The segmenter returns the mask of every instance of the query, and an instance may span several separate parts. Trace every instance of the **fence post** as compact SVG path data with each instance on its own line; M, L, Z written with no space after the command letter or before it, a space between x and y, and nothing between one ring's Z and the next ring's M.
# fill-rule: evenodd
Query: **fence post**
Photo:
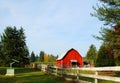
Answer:
M62 66L61 71L61 77L65 76L64 75L64 70L65 70Z
M57 74L58 68L56 66L56 76Z
M77 68L77 80L79 80L79 70Z
M52 73L53 69L51 65L49 68L50 68L50 74L54 73L53 72Z
M96 77L95 79L95 83L98 83L98 79ZM98 75L98 71L95 71L95 75Z

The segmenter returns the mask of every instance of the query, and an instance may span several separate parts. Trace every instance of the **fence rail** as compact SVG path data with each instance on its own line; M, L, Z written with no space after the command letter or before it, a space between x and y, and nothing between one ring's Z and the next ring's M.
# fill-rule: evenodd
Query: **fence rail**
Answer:
M102 76L97 73L103 71L103 72L110 71L110 72L113 71L113 72L120 71L120 66L112 67L99 67L85 68L59 68L55 66L51 66L53 67L50 67L48 71L50 70L52 73L52 74L59 75L63 76L64 74L69 75L76 76L78 80L79 78L79 76L92 78L95 79L95 83L98 83L98 79L105 80L113 81L120 82L120 77L105 76L102 75ZM93 71L96 73L94 74L84 74L79 72L84 70L85 71Z
M78 70L84 70L97 71L120 71L120 66L116 66L114 67L97 67L85 68L78 68Z

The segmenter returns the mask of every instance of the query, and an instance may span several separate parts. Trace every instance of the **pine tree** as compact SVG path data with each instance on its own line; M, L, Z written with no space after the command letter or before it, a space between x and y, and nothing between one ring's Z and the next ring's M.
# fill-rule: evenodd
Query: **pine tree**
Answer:
M2 43L0 41L0 66L5 66L5 58L2 51Z
M101 21L103 21L106 23L104 24L110 26L110 28L102 28L100 33L101 35L101 37L95 37L98 39L103 40L104 43L108 46L109 46L109 47L111 54L115 60L116 61L116 65L120 65L120 42L119 44L120 40L120 1L118 0L98 0L104 5L95 7L94 8L95 11L92 15L96 17Z
M31 62L35 62L36 60L36 58L34 52L32 51L30 59Z
M40 56L40 61L43 62L44 62L44 51L40 51L39 58Z
M36 54L35 59L36 63L38 61L39 63L39 56L37 55Z
M95 64L96 67L111 66L115 66L115 63L113 58L109 55L109 51L107 47L106 45L105 47L104 43L100 48L98 52L97 59L96 57Z
M21 62L13 65L15 66L18 66L23 67L27 64L29 63L29 58L28 60L29 52L25 42L25 37L23 28L17 29L15 28L17 27L7 27L4 32L1 36L2 53L4 56L4 60L5 58L4 62L6 66L10 66L9 65L12 61L12 59L16 59L17 60Z
M93 63L96 58L97 54L97 52L96 47L92 44L89 49L86 55L86 59L88 63Z
M90 14L96 17L101 21L104 21L105 23L105 25L115 26L114 25L120 26L120 1L118 0L98 0L101 2L102 6L97 5L97 7L93 7L95 11L93 14Z

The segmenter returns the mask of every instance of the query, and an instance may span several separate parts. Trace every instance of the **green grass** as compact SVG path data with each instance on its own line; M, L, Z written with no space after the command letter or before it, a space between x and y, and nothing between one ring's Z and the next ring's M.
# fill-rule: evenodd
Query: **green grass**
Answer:
M33 62L36 64L44 64L51 65L55 65L57 63L55 62Z
M49 75L44 72L42 72L39 70L24 68L15 68L15 72L16 72L15 76L9 77L11 76L5 76L6 68L0 68L0 83L71 83L68 81L66 81L62 78L57 77L52 75Z

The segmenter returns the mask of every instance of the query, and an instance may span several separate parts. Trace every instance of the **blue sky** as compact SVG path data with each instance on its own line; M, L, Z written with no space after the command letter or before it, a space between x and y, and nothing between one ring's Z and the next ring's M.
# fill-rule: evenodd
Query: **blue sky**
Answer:
M97 5L95 4L98 3L98 0L0 0L0 33L2 34L7 26L15 26L18 28L23 27L25 31L26 38L26 42L30 52L33 51L37 54L42 50L49 54L59 55L59 54L63 52L67 49L74 48L79 51L79 52L82 56L86 56L85 55L88 50L90 45L93 44L97 47L97 50L101 44L101 42L93 38L92 35L99 35L100 27L104 24L97 19L97 18L89 16L91 15L89 14L95 11L92 8L93 5Z

